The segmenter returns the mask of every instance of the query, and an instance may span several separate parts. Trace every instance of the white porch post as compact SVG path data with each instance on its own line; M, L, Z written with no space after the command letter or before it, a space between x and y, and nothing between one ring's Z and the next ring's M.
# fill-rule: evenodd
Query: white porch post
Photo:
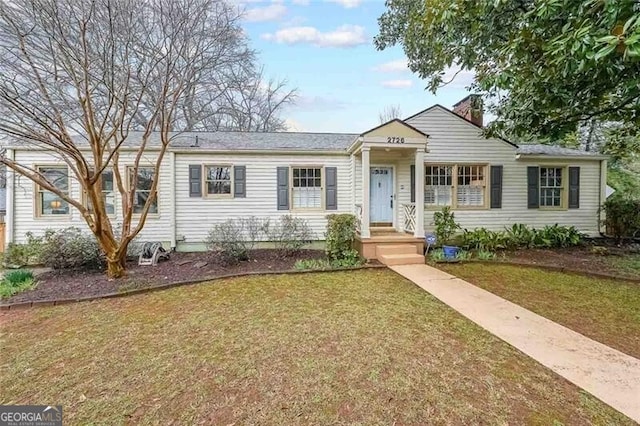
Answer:
M362 208L361 227L360 234L362 238L370 238L370 147L363 147L361 153L362 161Z
M425 177L424 168L424 151L421 149L417 149L415 153L415 219L416 219L415 223L414 236L420 238L424 238L424 181Z

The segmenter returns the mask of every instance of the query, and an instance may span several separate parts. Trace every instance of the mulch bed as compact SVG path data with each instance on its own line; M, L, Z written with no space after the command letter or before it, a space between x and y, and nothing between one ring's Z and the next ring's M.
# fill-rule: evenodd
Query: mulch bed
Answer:
M109 279L103 271L48 271L37 276L37 285L35 289L14 295L10 298L0 301L0 305L40 301L91 297L146 288L162 286L169 283L212 278L235 274L294 270L294 263L300 259L318 259L324 257L324 252L317 250L304 250L292 257L286 257L276 250L270 249L260 249L251 251L250 260L234 264L225 263L219 256L209 252L187 253L172 253L170 260L161 262L155 266L139 266L135 260L127 264L127 275L119 279Z
M525 264L563 268L584 273L603 274L612 275L629 278L640 278L640 273L635 273L618 269L611 260L611 256L622 256L630 253L627 247L607 247L607 255L598 254L592 251L591 245L573 247L558 249L530 249L504 252L505 258L499 257L498 261L512 262Z

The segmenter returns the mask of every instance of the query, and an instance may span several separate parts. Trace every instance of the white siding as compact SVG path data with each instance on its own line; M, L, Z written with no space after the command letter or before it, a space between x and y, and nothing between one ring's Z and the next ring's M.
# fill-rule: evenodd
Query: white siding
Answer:
M176 153L176 232L178 240L187 244L202 243L213 225L232 218L255 216L259 218L269 218L276 219L283 215L289 214L306 219L311 226L317 240L323 240L326 227L326 215L334 213L351 213L353 209L351 178L352 169L350 157L346 155L268 155L230 154L226 155L214 154L192 154ZM290 166L293 165L316 165L326 167L337 167L338 203L338 210L323 210L307 211L297 210L281 211L277 210L277 180L276 171L278 166ZM246 166L246 198L223 198L189 197L188 165L229 164Z
M483 163L504 166L503 175L502 209L472 210L455 210L456 220L465 228L485 227L494 230L499 230L506 226L516 223L523 223L536 227L542 227L549 224L573 225L582 231L595 236L598 232L598 211L600 188L600 161L596 160L585 161L568 159L558 163L563 165L580 167L580 208L561 211L527 209L527 166L554 163L553 161L536 162L532 161L516 160L515 155L516 148L499 139L485 139L480 133L479 129L439 107L435 107L407 121L411 125L428 134L429 138L428 147L430 152L425 155L425 163ZM431 211L425 210L425 230L433 230L433 215Z
M88 228L84 220L76 209L71 207L69 216L61 217L50 216L42 217L36 217L35 212L34 183L28 179L16 174L15 207L15 237L14 241L20 243L25 242L27 232L31 232L36 235L42 235L47 228L59 229L74 226L89 232ZM167 243L171 240L171 230L169 226L169 212L170 200L166 194L170 194L169 163L167 154L163 160L159 184L158 214L149 215L142 231L139 235L140 241L161 241ZM30 167L37 165L60 165L64 164L55 157L43 151L16 151L16 161ZM81 186L69 172L70 191L73 198L81 201ZM117 228L122 221L122 202L116 195L116 215L111 219ZM122 153L120 161L124 170L127 165L132 165L134 161L132 153ZM154 160L151 156L141 160L140 165L152 165ZM137 224L135 216L131 225Z

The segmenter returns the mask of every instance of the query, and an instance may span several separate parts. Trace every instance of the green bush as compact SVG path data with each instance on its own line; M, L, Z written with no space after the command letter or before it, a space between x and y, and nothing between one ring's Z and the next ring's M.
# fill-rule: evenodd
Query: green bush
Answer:
M6 273L0 283L0 298L9 297L17 293L33 288L35 282L34 277L32 272L27 270L14 270Z
M462 235L462 246L467 249L472 250L479 250L494 251L506 248L507 246L507 241L506 234L503 232L490 231L485 228L477 228L472 231L465 229Z
M524 224L514 224L510 227L505 227L505 241L510 248L530 248L535 246L536 230Z
M553 225L548 225L541 229L535 231L534 247L549 248L568 247L578 245L582 240L584 236L574 227L559 226L558 224Z
M435 231L439 244L444 245L448 244L458 229L460 229L460 225L455 221L455 217L453 211L452 213L449 206L443 208L440 212L436 212L433 214Z
M553 225L548 225L541 229L530 228L523 224L515 224L510 227L507 227L505 231L491 231L484 228L477 228L471 231L465 229L462 235L462 246L467 249L481 251L494 252L498 250L508 248L512 249L529 248L553 248L568 247L578 245L584 237L575 227L571 227L561 226L557 224Z
M23 244L17 243L10 243L3 257L3 263L5 266L18 267L37 264L40 260L40 255L43 245L43 238L34 236L30 231L26 233L27 242Z
M39 254L41 263L46 266L55 269L80 268L101 268L104 264L104 257L94 236L83 232L79 229L74 227L71 227L60 230L47 230L42 240L42 248Z
M263 227L268 239L274 243L276 248L285 256L291 256L296 254L305 246L311 243L314 237L313 232L306 219L294 217L290 215L284 215L277 221L273 225L267 221Z
M608 233L620 241L629 238L633 238L640 235L640 199L635 199L614 195L605 201L602 208L606 216L604 222Z
M325 250L327 255L330 260L335 260L349 258L353 258L353 245L356 235L356 217L351 214L332 214L327 216L326 248Z

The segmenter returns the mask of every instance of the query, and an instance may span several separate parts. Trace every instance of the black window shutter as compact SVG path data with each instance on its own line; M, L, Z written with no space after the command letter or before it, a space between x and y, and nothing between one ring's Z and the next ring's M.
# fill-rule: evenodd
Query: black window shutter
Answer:
M326 175L325 178L325 196L326 210L337 210L337 167L326 167L325 170Z
M490 171L490 208L502 208L502 192L503 170L503 165L492 165Z
M189 197L202 197L202 165L189 165Z
M289 210L289 167L277 167L277 210Z
M580 167L569 167L569 199L568 208L575 209L579 208L579 202L580 180Z
M234 180L234 198L246 198L246 166L233 166Z
M410 168L410 187L411 191L410 195L410 199L412 203L415 203L415 191L416 193L415 186L415 181L416 183L415 176L415 165L411 165Z
M528 203L527 207L530 209L539 208L539 167L533 166L529 166L527 169L527 185Z

